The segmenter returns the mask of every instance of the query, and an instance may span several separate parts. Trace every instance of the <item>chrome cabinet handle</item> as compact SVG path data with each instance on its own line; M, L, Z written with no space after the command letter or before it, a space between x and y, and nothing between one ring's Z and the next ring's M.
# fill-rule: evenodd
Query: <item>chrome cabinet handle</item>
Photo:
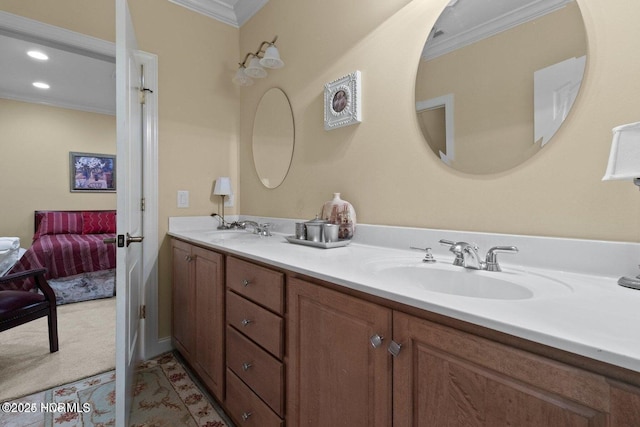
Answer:
M193 262L191 261L195 260L196 256L194 255L187 255L184 257L185 261L189 262Z
M246 287L247 286L251 283L250 282L248 279L245 279L242 281L242 285Z
M241 415L243 421L247 421L252 415L252 412L248 411L245 412Z
M384 337L383 337L378 334L375 334L369 338L370 342L373 348L378 348L381 346L384 339Z
M388 348L388 352L395 357L397 357L399 354L401 350L402 345L397 343L396 342L392 340L389 345Z
M243 371L248 371L253 365L250 363L246 362L242 364L242 367Z
M241 322L242 325L246 327L247 326L252 323L253 323L253 321L249 319L243 319Z

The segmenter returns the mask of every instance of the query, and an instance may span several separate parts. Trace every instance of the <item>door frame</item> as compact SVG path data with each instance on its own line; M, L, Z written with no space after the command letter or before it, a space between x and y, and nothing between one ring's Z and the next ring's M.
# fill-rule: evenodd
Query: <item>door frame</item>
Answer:
M145 238L143 242L144 282L143 302L146 306L146 319L142 325L141 358L147 359L172 349L170 339L158 339L158 270L157 265L158 249L158 72L157 55L139 51L139 57L145 66L145 84L154 91L153 96L148 96L145 111L145 128L144 179L145 211L144 220ZM25 34L52 44L64 45L66 50L74 50L78 53L91 53L115 60L115 43L90 36L3 11L0 11L0 30L10 33Z

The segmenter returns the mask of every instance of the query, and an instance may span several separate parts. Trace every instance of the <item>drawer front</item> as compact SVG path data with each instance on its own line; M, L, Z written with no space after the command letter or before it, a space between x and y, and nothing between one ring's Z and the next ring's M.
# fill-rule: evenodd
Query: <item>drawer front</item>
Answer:
M244 261L231 257L227 257L227 270L226 281L227 287L261 305L279 314L283 314L284 296L283 288L284 284L284 274Z
M279 417L235 375L229 368L227 371L227 393L226 404L230 415L239 426L258 427L283 427L283 420Z
M231 327L227 327L227 366L241 379L279 415L283 416L283 382L284 374L283 364Z
M228 290L227 295L227 323L232 326L268 351L276 357L282 360L283 352L283 319L267 310L236 294Z

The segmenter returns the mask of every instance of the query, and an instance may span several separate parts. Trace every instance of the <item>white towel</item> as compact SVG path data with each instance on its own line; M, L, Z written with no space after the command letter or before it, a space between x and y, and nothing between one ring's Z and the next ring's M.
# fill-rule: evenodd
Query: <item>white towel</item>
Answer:
M7 251L11 249L18 249L20 246L20 239L17 237L0 237L0 253Z
M0 237L0 276L4 275L17 261L20 257L20 239L16 237Z

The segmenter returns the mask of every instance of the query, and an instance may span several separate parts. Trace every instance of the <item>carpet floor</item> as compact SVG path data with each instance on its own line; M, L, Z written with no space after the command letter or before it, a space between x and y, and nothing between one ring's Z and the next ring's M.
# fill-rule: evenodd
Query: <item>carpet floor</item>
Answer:
M140 364L137 370L131 417L130 427L165 427L182 426L205 427L234 427L213 400L196 384L180 361L171 352ZM0 415L0 425L6 427L31 427L40 426L85 427L114 426L115 398L115 372L111 371L2 404Z
M47 318L40 318L0 333L0 402L12 399L115 369L115 339L116 297L63 305L58 307L59 352L49 353Z

